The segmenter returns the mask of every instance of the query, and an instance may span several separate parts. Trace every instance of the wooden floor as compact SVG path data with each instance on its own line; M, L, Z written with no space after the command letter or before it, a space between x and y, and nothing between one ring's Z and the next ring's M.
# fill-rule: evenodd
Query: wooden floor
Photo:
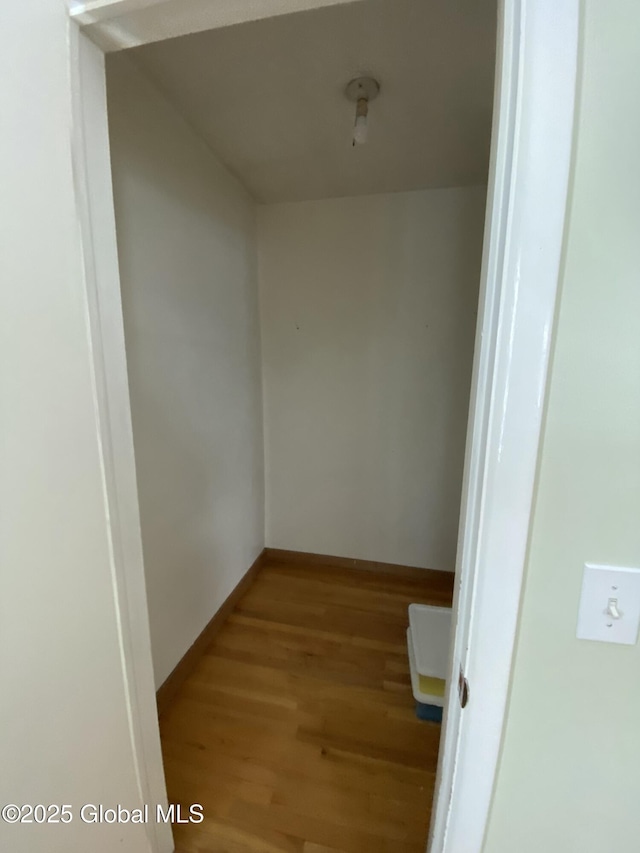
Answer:
M187 808L192 802L204 805L205 822L174 827L177 852L188 853L424 853L437 760L440 725L416 720L410 686L406 646L407 606L412 602L451 604L451 577L430 571L418 580L315 565L271 562L264 567L160 722L169 800Z

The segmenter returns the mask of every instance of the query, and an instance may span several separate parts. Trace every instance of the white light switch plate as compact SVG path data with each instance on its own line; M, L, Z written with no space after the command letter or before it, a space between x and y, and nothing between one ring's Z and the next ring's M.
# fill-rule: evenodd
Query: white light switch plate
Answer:
M631 645L636 644L640 622L640 569L590 564L585 564L577 630L577 638Z

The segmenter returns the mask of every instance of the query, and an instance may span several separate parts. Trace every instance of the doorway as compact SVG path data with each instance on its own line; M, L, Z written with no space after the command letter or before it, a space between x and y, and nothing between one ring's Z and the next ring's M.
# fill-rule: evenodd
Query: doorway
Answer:
M546 360L545 362L544 360L546 357L546 353L542 353L544 363L546 364ZM487 357L489 357L489 355L492 355L497 357L494 349L494 352L489 354ZM485 250L485 267L486 265L486 248ZM512 381L513 379L513 377L511 376L507 378ZM513 309L515 311L516 309L515 305ZM534 454L534 459L535 457L535 452ZM553 293L550 295L553 296ZM551 302L553 301L552 299ZM491 307L493 307L492 305ZM488 311L487 313L489 313ZM495 142L494 143L495 145ZM518 307L519 309L519 306Z

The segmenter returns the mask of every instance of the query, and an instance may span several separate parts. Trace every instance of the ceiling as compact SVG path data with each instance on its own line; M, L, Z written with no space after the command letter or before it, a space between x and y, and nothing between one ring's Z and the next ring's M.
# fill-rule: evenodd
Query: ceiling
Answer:
M246 23L159 42L128 51L140 68L151 77L258 202L278 202L486 183L488 169L496 37L496 0L362 0L355 2ZM380 81L381 94L370 106L368 143L351 147L354 106L343 96L347 81L359 75L372 75Z

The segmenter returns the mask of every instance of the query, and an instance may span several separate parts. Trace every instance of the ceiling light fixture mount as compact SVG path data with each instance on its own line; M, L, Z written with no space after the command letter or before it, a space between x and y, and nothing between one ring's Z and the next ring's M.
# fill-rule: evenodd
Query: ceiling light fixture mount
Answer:
M371 77L360 77L352 80L348 83L345 92L347 98L351 101L356 103L356 109L352 145L360 144L364 144L367 139L369 102L375 99L378 95L380 91L380 86L377 80Z

